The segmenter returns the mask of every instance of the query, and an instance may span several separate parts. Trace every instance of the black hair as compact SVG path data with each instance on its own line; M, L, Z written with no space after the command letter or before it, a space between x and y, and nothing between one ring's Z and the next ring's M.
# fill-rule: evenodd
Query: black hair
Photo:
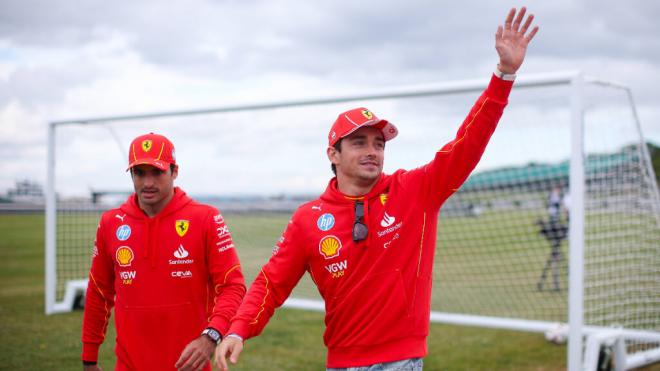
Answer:
M343 140L343 138L342 138L338 140L333 146L337 152L341 152L341 143ZM331 169L333 173L335 176L337 175L336 166L334 163L331 163Z

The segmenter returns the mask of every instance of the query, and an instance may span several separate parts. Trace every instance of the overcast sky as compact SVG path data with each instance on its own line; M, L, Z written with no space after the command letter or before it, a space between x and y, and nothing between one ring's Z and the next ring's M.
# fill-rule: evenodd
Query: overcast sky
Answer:
M0 194L12 186L17 178L45 182L47 123L55 120L123 114L213 107L236 103L312 97L399 86L488 77L497 62L493 34L511 6L527 5L541 28L528 53L520 75L579 69L590 75L621 82L631 87L638 104L643 129L650 141L660 142L660 1L578 1L572 0L512 2L476 0L446 1L213 1L209 0L109 2L105 1L1 0L0 11ZM262 166L281 166L281 174L305 191L305 179L295 179L296 168L307 164L266 164ZM318 119L328 123L318 132L320 157L323 162L323 141L337 112ZM278 147L295 146L296 128L284 127L287 132ZM94 155L94 149L81 146L73 151L81 158ZM128 143L133 132L120 130L121 145ZM75 170L64 178L94 165L67 164ZM330 175L325 166L312 191ZM260 173L259 165L252 162L240 165ZM220 165L230 169L233 159L226 157ZM199 186L197 192L212 193L215 188ZM204 130L189 131L189 136L205 136ZM105 171L121 173L123 164ZM175 144L188 140L176 135ZM407 128L400 122L399 129L403 133ZM245 183L255 183L246 175ZM242 146L235 141L225 145Z

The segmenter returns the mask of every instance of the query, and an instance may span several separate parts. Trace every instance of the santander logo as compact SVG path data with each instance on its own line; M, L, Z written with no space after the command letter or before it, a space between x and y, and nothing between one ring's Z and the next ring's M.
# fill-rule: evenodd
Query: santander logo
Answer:
M395 222L396 218L388 215L386 211L380 224L383 228L386 228L390 226Z
M187 257L188 257L189 254L187 250L186 251L182 245L180 245L178 249L174 252L174 256L179 259L183 259Z

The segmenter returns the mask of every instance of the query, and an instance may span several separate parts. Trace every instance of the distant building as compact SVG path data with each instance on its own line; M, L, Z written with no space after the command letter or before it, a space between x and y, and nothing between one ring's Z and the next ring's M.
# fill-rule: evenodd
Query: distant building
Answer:
M6 198L10 201L8 202L19 203L44 204L44 200L45 200L42 186L35 182L28 180L21 180L16 182L15 188L7 190Z

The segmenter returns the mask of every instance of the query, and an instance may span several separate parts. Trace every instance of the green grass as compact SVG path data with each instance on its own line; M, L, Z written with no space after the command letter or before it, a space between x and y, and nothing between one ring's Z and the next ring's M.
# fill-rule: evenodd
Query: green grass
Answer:
M0 215L0 261L4 262L0 275L0 370L29 369L80 370L80 336L82 311L48 316L44 315L43 215ZM473 264L469 254L462 254L455 249L472 247L479 254L479 231L498 224L486 215L480 218L454 218L441 221L434 293L434 308L444 306L436 301L462 299L456 292L463 292L481 300L484 307L530 307L522 295L520 303L498 300L491 290L505 290L504 286L518 280L517 287L525 287L534 282L547 253L545 242L535 237L522 239L501 234L492 243L497 259L492 262L506 278L500 278L499 284L491 285L478 276L451 290L443 290L442 285L452 280L452 269L474 269L475 274L484 268ZM429 355L425 360L425 370L560 370L565 368L566 350L564 346L551 345L539 334L432 324L429 339ZM290 309L279 309L261 336L248 341L240 363L231 370L320 370L324 368L325 349L322 343L323 314ZM260 215L227 214L226 219L231 228L246 274L246 279L251 282L290 217L282 214ZM97 215L88 215L84 224L90 240L76 243L79 256L69 253L74 261L88 260ZM114 330L111 325L106 342L101 348L100 362L107 369L112 369ZM534 227L530 225L531 216L511 215L512 228L534 237ZM516 260L533 261L534 268L521 276L501 262ZM556 302L557 294L528 292L523 295L534 295L534 301L550 303ZM456 237L471 228L473 241L459 246L453 246ZM300 296L313 296L316 291L307 278L298 290Z
M48 316L44 315L44 292L43 215L0 215L0 261L4 262L0 274L0 369L15 370L49 369L56 370L80 370L80 334L82 318L82 311ZM429 341L429 355L425 360L425 370L456 370L473 369L504 370L559 370L565 367L565 347L549 345L541 335L433 324ZM290 309L280 309L260 336L247 342L245 351L239 364L231 370L322 370L325 363L325 349L322 342L323 314ZM269 234L279 235L289 217L284 215L228 215L227 219L237 241L246 239L270 247L274 241ZM114 362L113 346L114 332L111 325L106 342L101 348L100 360L105 369L111 369ZM242 260L254 265L250 270L256 269L261 262L251 262L260 254L247 248L240 251ZM258 237L263 234L270 237Z

